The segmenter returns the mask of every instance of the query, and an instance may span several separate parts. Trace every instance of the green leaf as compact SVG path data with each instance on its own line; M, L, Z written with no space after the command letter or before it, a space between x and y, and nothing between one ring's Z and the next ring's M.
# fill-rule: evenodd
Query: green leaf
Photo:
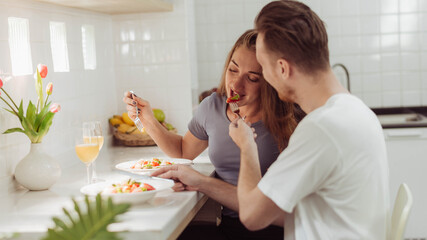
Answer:
M60 219L56 217L53 217L52 220L53 220L57 227L64 229L64 230L68 228L64 222Z
M96 201L92 201L86 196L84 202L80 202L80 204L85 204L85 207L81 207L73 198L74 208L75 212L70 212L64 208L64 213L69 221L64 221L56 217L52 218L55 224L55 228L48 229L46 236L42 240L72 239L89 240L117 240L121 239L116 232L108 232L107 227L110 224L116 222L116 217L121 214L125 213L130 208L130 204L114 204L110 197L108 200L109 203L98 194L96 197ZM85 212L81 210L85 208Z
M23 118L24 118L23 111L24 113L23 108L23 100L21 99L20 105L18 109L18 113L20 118L21 123Z
M47 113L49 112L49 108L51 103L50 101L45 107L43 107L39 113L39 115L38 113L35 120L34 127L35 131L39 132L40 130L40 126Z
M35 86L36 87L36 91L38 95L39 103L40 105L38 106L43 106L44 104L43 90L42 83L42 79L39 72L38 67L37 69L37 78Z
M29 136L37 137L38 135L33 129L33 127L28 121L26 118L23 118L23 121L21 123L27 135L30 134Z
M14 112L11 110L4 108L3 109L5 110L16 116L15 112ZM18 117L19 119L19 116Z
M38 129L39 138L40 137L44 137L47 133L48 132L50 127L52 124L53 118L55 114L49 111L44 117Z
M34 126L34 123L36 118L36 108L30 100L27 108L26 117L26 118L31 126ZM32 128L35 129L34 127Z
M62 236L61 235L61 234L53 229L48 228L50 229L48 229L48 234L49 238L44 238L46 239L59 240L63 240L61 239L68 240Z
M3 133L3 134L7 134L16 132L20 132L25 134L25 131L23 129L19 128L13 128L9 129L4 132Z

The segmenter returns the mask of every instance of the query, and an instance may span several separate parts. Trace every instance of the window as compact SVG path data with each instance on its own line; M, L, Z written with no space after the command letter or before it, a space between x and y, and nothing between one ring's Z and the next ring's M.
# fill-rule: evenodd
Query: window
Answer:
M55 72L69 72L69 66L68 51L66 37L66 28L65 23L61 22L50 22L50 33L51 45L53 65Z
M32 64L31 50L29 36L29 23L28 19L22 18L8 17L9 33L9 42L10 52L12 67L12 74L16 76L32 74L33 69Z
M96 69L96 50L95 41L94 26L90 25L83 25L82 28L82 48L83 52L84 68L92 70Z

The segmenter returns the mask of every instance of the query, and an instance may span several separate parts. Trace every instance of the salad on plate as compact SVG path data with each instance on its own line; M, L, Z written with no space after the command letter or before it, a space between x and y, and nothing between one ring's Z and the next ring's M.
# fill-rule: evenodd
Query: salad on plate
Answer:
M136 161L134 165L129 168L134 169L157 169L161 168L161 166L173 165L174 163L167 160L165 160L157 158L153 158L152 160L145 160L143 159Z
M111 194L130 193L144 192L149 191L156 190L153 186L147 183L143 183L135 180L129 179L126 181L124 181L120 183L114 183L104 189L102 193L105 194Z

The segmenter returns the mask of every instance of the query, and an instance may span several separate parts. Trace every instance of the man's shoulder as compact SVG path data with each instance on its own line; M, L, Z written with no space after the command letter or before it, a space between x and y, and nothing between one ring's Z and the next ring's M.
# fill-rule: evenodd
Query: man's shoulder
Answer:
M361 123L370 123L368 122L376 123L377 119L372 111L361 100L354 96L349 94L339 94L330 98L325 105L317 109L311 114L308 115L308 119L313 122L326 125L333 124L333 126L347 126L353 124L357 125Z
M309 134L317 129L324 135L339 141L350 137L357 139L365 137L370 137L382 135L381 131L382 129L378 119L374 113L359 99L349 94L341 94L329 100L326 104L306 116L300 124L306 129L305 133Z

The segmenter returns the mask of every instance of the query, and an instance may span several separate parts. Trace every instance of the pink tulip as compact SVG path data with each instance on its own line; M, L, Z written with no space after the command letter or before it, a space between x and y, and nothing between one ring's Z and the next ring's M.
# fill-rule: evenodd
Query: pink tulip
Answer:
M53 86L52 82L49 82L47 86L46 87L46 93L47 95L51 95L53 90Z
M61 107L59 104L55 103L51 105L49 110L51 111L49 112L56 113L59 111L60 111Z
M45 78L48 72L47 66L42 64L38 64L37 68L40 74L41 78Z
M0 79L0 90L3 86L3 82L1 78Z

